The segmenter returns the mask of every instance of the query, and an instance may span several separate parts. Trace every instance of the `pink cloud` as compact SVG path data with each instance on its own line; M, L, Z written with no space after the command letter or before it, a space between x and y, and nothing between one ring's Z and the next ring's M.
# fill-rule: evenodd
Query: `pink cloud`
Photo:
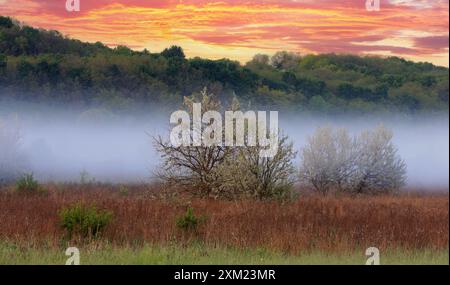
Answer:
M447 35L443 36L434 36L415 38L414 40L415 47L427 49L440 50L445 49L449 47L449 37L450 36Z

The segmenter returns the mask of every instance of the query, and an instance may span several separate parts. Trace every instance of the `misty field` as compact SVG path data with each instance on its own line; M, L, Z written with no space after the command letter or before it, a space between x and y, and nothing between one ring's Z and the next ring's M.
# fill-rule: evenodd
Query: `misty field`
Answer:
M67 258L63 253L68 246L79 247L88 264L270 264L274 263L311 264L364 264L366 258L364 254L366 247L379 247L382 264L448 264L449 199L447 193L433 194L408 193L387 196L321 196L310 194L301 194L292 201L281 202L275 201L243 200L233 201L191 198L184 196L160 195L159 186L138 185L76 184L46 184L42 193L20 194L7 187L0 190L0 263L34 264L38 263L61 264ZM61 222L61 211L75 205L95 205L97 210L111 212L111 219L100 234L92 238L74 234L69 238Z

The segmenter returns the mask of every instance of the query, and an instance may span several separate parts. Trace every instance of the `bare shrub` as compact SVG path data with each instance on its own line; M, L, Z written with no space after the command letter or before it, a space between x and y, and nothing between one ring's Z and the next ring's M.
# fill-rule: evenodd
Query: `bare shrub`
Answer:
M191 192L193 194L201 196L206 196L211 194L216 186L219 177L215 169L224 159L229 152L229 148L220 145L206 147L190 146L174 146L168 141L159 136L154 141L154 145L156 149L160 154L163 162L161 169L155 175L163 180L168 187L180 187ZM193 112L192 105L195 100L199 100L202 105L202 114L210 110L219 110L221 106L219 101L215 99L213 94L208 94L206 88L199 94L195 94L190 97L185 97L184 106L191 116ZM193 139L193 134L191 131L191 142ZM202 125L202 130L205 126L206 125Z
M326 194L332 191L358 193L394 192L405 184L406 176L406 166L402 159L397 155L397 150L392 141L392 133L381 125L373 131L365 131L355 138L351 138L346 130L342 129L335 131L329 127L319 128L314 135L308 139L308 144L301 150L300 180L305 184L311 185L319 193Z
M289 195L293 182L293 177L295 172L292 161L296 154L293 150L292 143L288 142L287 136L283 136L279 141L277 154L273 157L262 157L260 150L264 149L258 143L254 146L227 147L220 144L211 146L174 146L168 141L160 137L155 139L155 146L163 161L163 165L157 175L161 179L170 187L182 188L197 196L234 199L240 197L271 198L276 197L281 198ZM201 100L202 108L202 114L210 110L218 111L222 108L220 102L214 99L214 94L208 94L205 88L197 98ZM185 107L192 116L192 105L196 97L185 98ZM240 104L235 97L229 108L233 111L240 110ZM244 120L243 127L248 129L248 121ZM248 143L249 139L248 133L244 138ZM202 130L209 125L203 124ZM223 130L222 139L225 134ZM237 124L237 120L232 122Z

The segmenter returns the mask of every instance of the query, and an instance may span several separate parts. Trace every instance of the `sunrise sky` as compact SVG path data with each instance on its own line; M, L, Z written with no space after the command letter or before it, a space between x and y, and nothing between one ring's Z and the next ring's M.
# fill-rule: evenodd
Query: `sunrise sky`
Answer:
M365 0L249 0L245 1L231 0L214 1L196 0L80 0L81 8L79 12L66 12L66 0L0 0L0 15L9 15L32 26L58 30L68 36L86 41L101 41L111 46L125 45L138 50L146 48L152 52L158 52L171 45L181 45L189 57L199 56L216 59L225 57L245 62L258 53L272 54L280 50L288 50L303 54L314 53L341 53L372 54L385 56L394 55L417 61L426 61L441 65L448 66L449 54L449 0L381 0L381 10L369 12L365 7Z

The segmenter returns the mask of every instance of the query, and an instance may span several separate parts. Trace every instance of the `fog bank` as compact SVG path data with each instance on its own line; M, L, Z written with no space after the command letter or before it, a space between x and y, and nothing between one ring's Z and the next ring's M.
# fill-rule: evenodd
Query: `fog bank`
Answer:
M89 175L89 179L105 182L149 182L152 178L152 172L158 166L159 158L152 147L152 136L160 135L169 137L169 115L154 113L128 118L117 116L105 118L104 113L100 116L86 116L85 112L81 114L65 114L60 110L52 114L34 114L17 112L20 123L22 142L21 150L26 158L26 171L33 172L40 181L80 181L82 172ZM307 137L313 133L317 127L327 125L346 128L352 133L356 133L364 129L373 128L381 123L393 131L395 143L401 156L407 163L408 186L421 188L440 187L448 189L449 181L449 128L448 115L431 118L420 117L412 118L390 118L386 117L333 119L313 116L287 115L280 114L280 128L291 137L297 150L306 142ZM10 117L13 111L4 109L0 114L0 118ZM295 164L299 165L298 157Z

